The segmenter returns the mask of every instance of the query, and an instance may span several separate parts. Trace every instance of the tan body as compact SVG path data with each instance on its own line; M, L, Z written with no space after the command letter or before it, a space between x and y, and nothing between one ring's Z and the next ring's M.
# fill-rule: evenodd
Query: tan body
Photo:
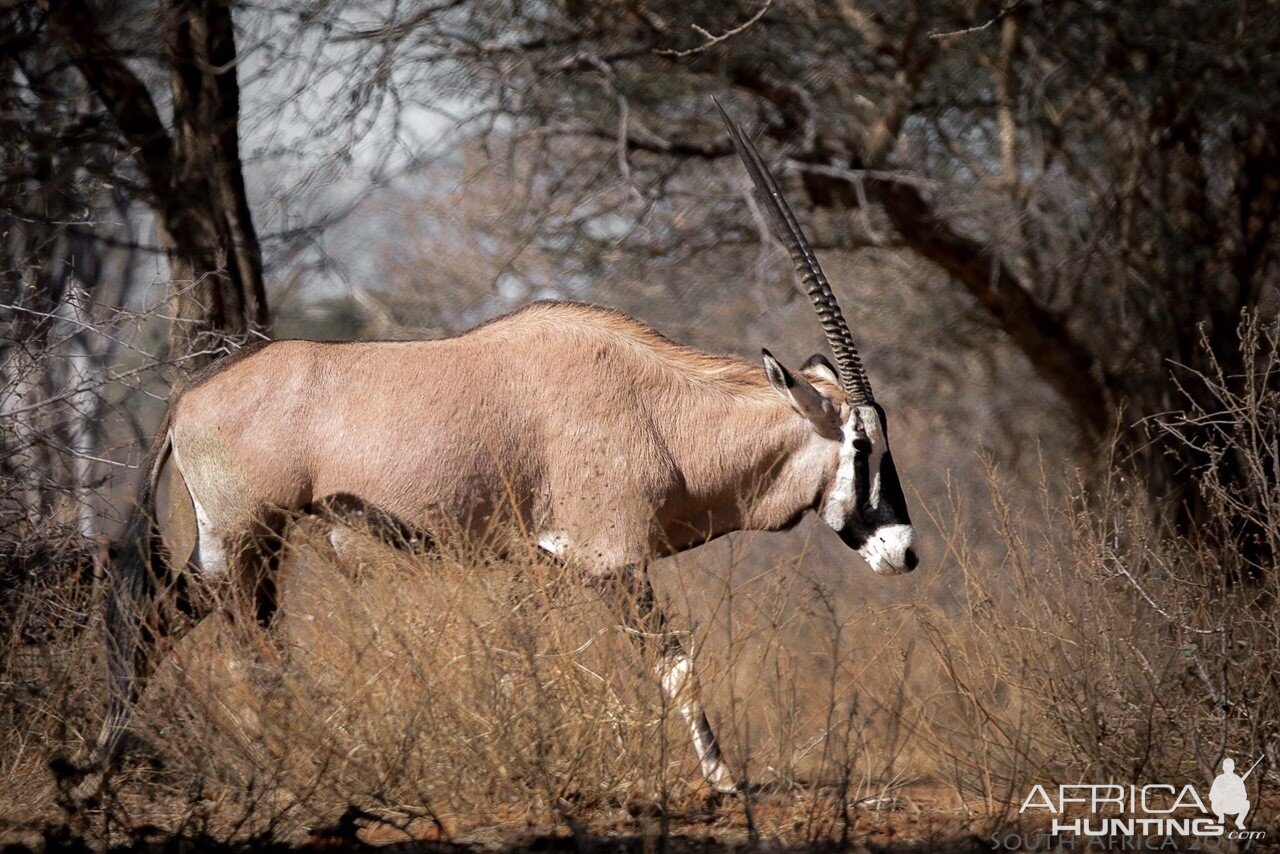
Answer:
M274 611L274 551L290 513L352 500L442 540L459 535L501 548L529 542L587 572L623 606L623 617L641 640L660 639L658 677L690 726L705 777L724 791L734 786L699 700L689 655L665 623L644 573L644 562L740 529L778 529L794 524L806 510L817 509L841 459L840 388L820 366L793 391L755 364L675 344L638 321L606 309L574 303L537 303L455 338L430 342L327 343L281 340L213 366L177 396L149 468L154 483L169 451L196 511L197 549L192 566L205 578L226 578L247 596L265 623ZM120 681L130 684L105 727L100 751L109 753L152 665L144 656L122 667ZM182 624L168 621L153 637L177 638ZM130 652L148 654L145 642L134 640Z
M219 572L218 544L235 554L235 545L270 508L297 510L332 494L350 494L442 537L463 529L474 536L523 536L600 572L683 549L733 530L784 528L816 504L834 458L810 425L772 388L758 365L677 345L636 321L608 310L576 304L541 303L444 341L331 344L302 341L274 342L186 390L174 405L170 429L174 458L199 513L203 569Z
M265 624L274 610L274 551L291 512L366 508L362 518L385 520L390 530L422 531L431 538L474 537L501 548L523 540L579 568L620 605L632 638L661 647L657 676L690 726L704 775L719 790L735 787L698 699L691 659L659 610L643 569L647 558L676 552L738 529L784 529L811 509L878 573L910 572L917 564L914 533L888 443L886 416L874 399L851 334L828 283L760 155L726 115L730 135L802 277L837 364L816 356L794 375L764 350L763 367L679 345L618 312L575 303L538 303L446 341L338 344L282 340L214 365L177 395L150 454L106 598L107 658L112 694L96 756L104 763L117 755L125 725L164 644L203 616L191 574L165 560L154 513L157 480L171 455L196 510L198 574L226 577L247 594Z

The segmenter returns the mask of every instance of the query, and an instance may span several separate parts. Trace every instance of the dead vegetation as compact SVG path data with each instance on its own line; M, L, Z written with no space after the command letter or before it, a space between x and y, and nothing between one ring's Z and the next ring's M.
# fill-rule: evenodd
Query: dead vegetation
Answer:
M366 536L340 559L328 545L324 523L304 522L292 534L278 631L270 635L218 616L188 636L161 670L144 701L132 750L96 805L71 806L69 765L95 731L102 689L91 575L29 589L6 623L0 756L0 812L6 841L32 842L59 834L118 842L184 838L212 843L438 843L501 846L737 845L755 839L774 847L844 844L981 847L992 832L1019 824L1018 807L1030 784L1081 781L1206 783L1224 755L1264 759L1249 786L1261 805L1251 826L1273 827L1280 659L1274 578L1250 579L1213 545L1247 511L1275 526L1275 514L1218 494L1220 515L1199 541L1169 535L1121 477L1076 484L1065 501L1047 487L1035 511L1008 500L1013 492L993 470L989 483L1002 558L974 546L965 506L955 507L929 577L895 586L852 565L837 575L800 557L764 566L753 554L760 538L736 539L659 567L656 582L680 625L689 626L707 701L737 775L753 784L744 798L715 798L703 788L683 724L608 611L563 568L540 561L451 551L409 556ZM1220 387L1220 411L1183 413L1164 429L1211 422L1221 440L1269 454L1280 434L1275 400L1263 383L1244 383L1240 392ZM1246 346L1275 346L1275 330L1249 328ZM1259 490L1274 489L1259 458ZM1274 354L1257 364L1262 372L1276 369Z
M1253 825L1278 838L1277 548L1280 544L1280 363L1277 359L1280 180L1280 15L1262 3L807 2L444 3L79 3L0 0L0 164L0 834L0 846L225 848L375 843L434 849L513 846L648 851L741 846L988 847L988 832L1022 827L1017 804L1031 782L1208 782L1224 755L1262 761L1249 781ZM757 135L831 272L895 425L894 444L925 544L925 564L911 579L882 580L829 549L829 531L734 537L656 567L658 591L692 639L709 709L738 776L755 784L744 799L712 799L699 782L684 726L608 613L561 568L464 552L408 557L371 541L337 561L313 526L295 536L279 633L214 618L181 643L146 696L128 760L94 804L69 797L103 709L99 581L128 503L122 496L172 387L192 367L256 337L438 337L541 296L591 299L636 313L679 342L803 361L821 338L744 185L709 99L715 95ZM219 34L217 56L203 56L197 33Z

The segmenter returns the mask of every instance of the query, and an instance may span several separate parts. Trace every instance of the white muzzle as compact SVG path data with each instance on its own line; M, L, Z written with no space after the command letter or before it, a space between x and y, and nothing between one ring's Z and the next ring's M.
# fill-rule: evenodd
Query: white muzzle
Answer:
M915 533L913 526L897 524L879 527L858 551L874 572L890 575L902 574L912 571L918 562L914 549Z

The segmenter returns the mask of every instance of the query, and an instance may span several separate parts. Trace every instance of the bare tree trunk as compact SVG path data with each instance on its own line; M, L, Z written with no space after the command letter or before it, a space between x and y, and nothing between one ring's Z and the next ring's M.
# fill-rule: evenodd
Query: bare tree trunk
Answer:
M186 322L172 325L171 342L176 353L190 353L199 349L201 336L214 331L239 336L265 328L268 322L260 249L247 201L238 144L239 91L236 73L236 48L230 8L221 0L167 0L164 7L174 109L172 190L164 207L163 229L167 234L179 317Z
M234 28L229 4L223 0L167 0L162 4L161 23L170 69L173 122L172 132L164 127L150 92L113 45L91 5L81 0L42 0L61 46L111 113L141 173L170 265L175 316L170 338L174 356L191 356L189 367L207 361L219 335L241 337L266 329L268 318L260 248L247 201L238 144L239 94Z
M97 515L92 499L95 486L94 478L100 442L101 395L108 382L100 354L96 353L91 334L94 320L88 309L90 296L73 282L60 311L65 329L60 338L66 340L67 356L62 362L63 371L60 386L70 390L64 424L70 456L69 488L74 510L77 533L87 540L97 535Z
M26 527L32 516L37 515L43 499L41 469L36 449L42 398L38 366L25 350L15 347L3 364L3 373L0 377L0 449L4 456L0 477L4 502L0 507L0 530L15 531Z

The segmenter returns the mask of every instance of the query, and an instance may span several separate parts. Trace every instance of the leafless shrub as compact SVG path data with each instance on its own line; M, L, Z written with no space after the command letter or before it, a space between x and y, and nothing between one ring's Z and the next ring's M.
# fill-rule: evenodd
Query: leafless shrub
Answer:
M120 834L150 825L171 834L300 840L342 824L342 817L414 837L509 841L525 833L567 826L576 832L637 829L703 815L707 799L683 722L650 675L653 669L573 571L532 560L446 552L426 557L406 556L369 538L338 560L318 523L309 523L292 540L281 623L273 639L238 622L207 620L162 667L139 712L138 739L123 773L111 780L102 804ZM902 615L851 613L812 579L735 580L733 564L707 585L662 584L677 608L695 597L719 601L715 619L691 638L738 771L766 790L753 796L755 831L770 838L817 842L848 837L859 819L859 802L895 791L913 776L904 744L912 727L903 692L885 694L869 663L895 643ZM0 814L22 809L28 820L59 821L57 780L45 768L49 757L82 753L99 710L82 700L102 687L97 679L77 680L97 652L81 632L51 638L53 648L77 653L41 667L48 690L38 708L9 708L14 725L0 748ZM79 700L70 729L54 720L73 697ZM739 808L728 805L720 817L721 830L733 831Z
M1039 520L1030 525L1004 495L1007 490L993 471L990 482L1007 556L998 568L977 559L958 531L949 542L964 578L962 618L934 616L924 620L924 633L946 675L948 700L926 728L928 743L952 764L950 774L957 787L1011 805L1034 782L1104 781L1126 783L1212 779L1224 756L1263 758L1262 772L1250 780L1257 787L1276 767L1280 710L1277 706L1277 590L1273 574L1256 574L1243 554L1224 549L1246 527L1273 543L1280 534L1275 510L1277 401L1270 379L1278 368L1275 325L1247 319L1240 329L1249 369L1242 375L1198 374L1218 408L1195 406L1161 420L1160 427L1180 441L1196 442L1210 462L1199 474L1199 487L1215 511L1195 539L1173 536L1130 481L1117 476L1099 483L1080 480L1069 504L1043 503ZM1243 471L1225 479L1216 467L1243 461Z
M1278 644L1274 582L1234 582L1218 563L1219 548L1172 535L1126 478L1078 479L1065 502L1047 487L1037 508L992 469L993 522L1004 559L989 560L988 536L963 521L943 532L948 556L937 582L890 597L891 605L856 600L797 556L762 568L750 537L696 560L658 567L655 582L677 625L692 626L691 641L707 700L736 773L756 787L710 812L683 724L608 611L572 571L531 556L511 558L458 549L413 556L359 536L340 559L328 544L326 522L306 521L292 534L279 624L273 634L216 618L201 625L162 667L140 710L137 743L96 811L78 815L86 832L125 839L147 832L211 839L300 841L318 836L512 843L546 832L670 834L698 828L789 843L835 843L904 833L941 842L1009 821L1032 783L1207 781L1225 755L1265 759L1249 785L1270 785L1276 765ZM0 758L0 812L29 827L66 822L57 758L81 754L100 714L96 634L84 631L92 588L76 578L43 589L14 614L0 674L6 687ZM1193 411L1167 421L1166 430L1212 423L1264 473L1273 464L1274 398L1249 378L1219 377L1217 386L1227 418ZM1275 370L1274 330L1251 322L1241 329L1261 376ZM1228 496L1216 496L1222 527L1272 518Z

